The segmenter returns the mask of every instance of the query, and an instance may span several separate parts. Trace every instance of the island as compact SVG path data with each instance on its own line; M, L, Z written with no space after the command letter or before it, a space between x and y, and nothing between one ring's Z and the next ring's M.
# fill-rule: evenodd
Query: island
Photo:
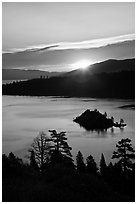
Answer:
M123 119L120 119L120 120L119 124L118 122L114 122L114 118L113 117L109 118L108 119L106 111L104 114L101 113L96 109L92 111L89 109L86 110L86 111L81 114L81 115L76 117L76 118L72 120L77 123L81 126L85 128L85 129L89 131L92 130L90 131L97 130L107 130L108 128L117 127L122 128L126 126L126 124L125 124Z

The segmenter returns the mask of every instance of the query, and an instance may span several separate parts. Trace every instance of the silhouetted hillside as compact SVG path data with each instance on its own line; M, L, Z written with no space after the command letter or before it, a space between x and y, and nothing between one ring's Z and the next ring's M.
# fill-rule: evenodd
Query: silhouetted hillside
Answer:
M109 60L94 64L89 66L87 70L86 71L87 75L90 75L104 73L104 72L107 73L117 72L126 71L134 71L135 69L135 59L129 59L121 60L109 59ZM67 75L76 76L81 75L81 72L84 71L79 69L77 70L72 71L68 73L67 74Z
M134 98L135 96L135 72L133 71L121 71L123 72L109 73L110 74L105 73L92 75L89 75L84 72L80 75L76 77L71 76L57 77L52 77L48 79L34 79L26 81L18 82L14 82L11 84L3 85L2 87L3 95L19 95L42 96L58 96L81 97L88 97L107 98L105 97L114 98Z

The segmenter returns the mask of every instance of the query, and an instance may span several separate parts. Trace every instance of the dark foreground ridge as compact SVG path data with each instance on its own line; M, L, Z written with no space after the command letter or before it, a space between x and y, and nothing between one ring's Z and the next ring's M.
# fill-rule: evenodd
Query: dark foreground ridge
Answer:
M79 116L74 119L73 121L77 123L81 126L85 128L87 130L104 130L113 127L117 127L122 128L126 126L126 123L125 125L123 119L120 120L120 123L116 122L114 122L114 118L113 117L109 118L107 118L107 113L105 112L104 114L100 113L96 108L94 111L92 111L88 109L86 111Z

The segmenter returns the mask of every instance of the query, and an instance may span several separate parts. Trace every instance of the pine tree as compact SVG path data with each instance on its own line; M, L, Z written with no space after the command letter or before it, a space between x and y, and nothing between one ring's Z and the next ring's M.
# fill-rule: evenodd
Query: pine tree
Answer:
M100 171L101 175L105 176L107 167L105 160L105 158L102 152L100 162Z
M98 170L97 165L93 157L91 156L93 155L89 155L86 160L87 164L86 166L88 174L89 173L91 173L96 174Z
M79 150L78 153L76 157L76 162L77 170L80 172L85 172L85 165L83 156L81 152Z
M104 115L107 119L107 113L105 111Z
M9 154L9 158L11 161L15 161L16 157L15 156L11 151Z
M133 161L135 157L135 152L132 146L131 141L129 138L125 138L127 139L122 139L117 143L119 144L116 144L117 151L114 151L113 154L112 159L119 159L118 163L120 164L123 171L125 172L129 169L132 169L133 165Z
M55 130L49 130L49 131L51 134L51 139L53 143L53 144L50 150L51 156L51 162L54 163L62 163L62 162L67 165L70 166L72 165L73 167L73 161L71 151L72 149L68 144L66 140L67 140L66 136L66 132L62 132L64 131L57 133L57 131Z
M113 165L111 161L108 165L108 166L110 169L113 168Z

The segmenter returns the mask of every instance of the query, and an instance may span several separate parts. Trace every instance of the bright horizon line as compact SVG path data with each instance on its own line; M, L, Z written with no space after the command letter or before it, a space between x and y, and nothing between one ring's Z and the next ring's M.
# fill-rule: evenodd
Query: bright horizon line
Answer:
M42 52L47 51L62 50L79 49L85 49L98 48L110 45L121 43L128 41L132 41L135 40L135 34L128 34L126 35L114 36L112 37L96 39L91 40L87 40L79 42L61 42L50 44L45 45L43 44L31 46L29 46L25 48L15 48L11 49L8 51L2 51L2 54L11 54L23 52Z

